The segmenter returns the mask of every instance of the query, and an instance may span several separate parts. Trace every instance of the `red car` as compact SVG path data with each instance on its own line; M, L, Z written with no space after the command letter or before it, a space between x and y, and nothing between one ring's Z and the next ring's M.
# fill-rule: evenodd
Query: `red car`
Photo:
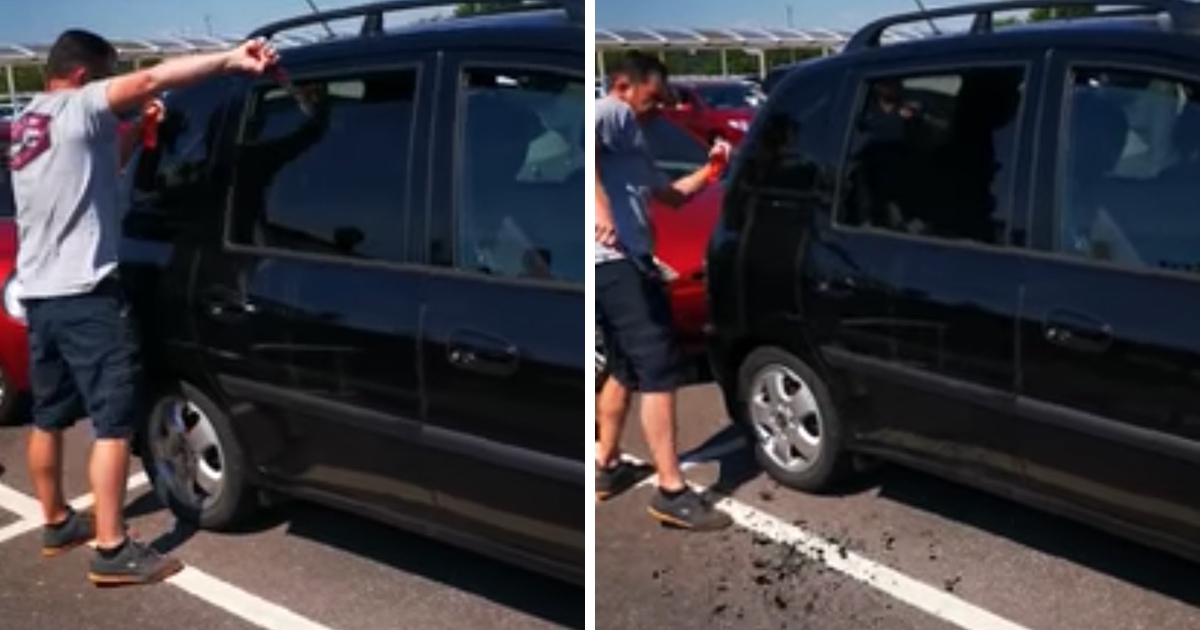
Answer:
M675 330L685 353L694 369L693 379L698 378L704 369L704 342L703 333L707 320L704 267L708 240L719 218L723 194L719 184L709 187L678 210L651 202L651 221L656 237L656 255L669 278ZM708 160L709 149L703 139L664 116L642 122L644 134L659 167L673 179L686 175L703 166ZM602 340L597 329L596 365L599 385L604 368Z
M718 137L737 145L742 140L759 107L765 98L756 84L740 79L723 78L719 79L673 79L671 83L677 104L664 110L664 114L710 143Z
M27 335L23 317L24 313L17 296L19 288L14 283L17 248L17 232L15 222L15 207L10 178L6 162L10 133L8 124L0 121L0 157L5 157L0 162L0 286L3 292L3 303L0 309L0 425L24 420L29 388L29 367Z

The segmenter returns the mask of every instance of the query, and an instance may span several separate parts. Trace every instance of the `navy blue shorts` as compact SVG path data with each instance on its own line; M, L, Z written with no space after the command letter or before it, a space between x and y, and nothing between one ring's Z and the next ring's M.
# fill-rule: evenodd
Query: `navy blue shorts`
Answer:
M630 390L646 393L662 393L674 391L684 384L681 355L674 334L671 308L665 284L645 272L636 264L626 259L595 265L595 276L597 321L603 335L608 364L613 378Z
M88 294L24 301L29 332L30 368L34 423L39 429L54 432L68 428L84 417L91 418L97 439L124 439L132 436L139 410L141 367L135 330L118 280L108 278Z

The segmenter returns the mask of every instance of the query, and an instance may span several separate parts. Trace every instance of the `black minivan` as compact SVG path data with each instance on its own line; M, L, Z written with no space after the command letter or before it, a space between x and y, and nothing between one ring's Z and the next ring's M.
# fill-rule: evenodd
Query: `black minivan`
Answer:
M285 493L358 512L582 584L585 555L584 433L586 352L584 187L585 49L582 2L512 3L512 11L383 28L385 14L451 2L410 1L382 3L306 16L262 28L256 35L354 19L361 32L284 50L281 59L290 81L231 77L170 94L156 148L139 153L123 180L129 200L121 275L140 325L156 395L139 450L158 494L179 516L209 528L227 528L245 517L269 493Z
M712 365L734 418L752 433L761 465L779 482L808 492L827 488L862 454L926 469L1190 556L1200 558L1200 484L1200 407L1200 163L1200 9L1189 1L1104 2L1097 16L1068 22L993 28L995 12L1032 8L1029 1L957 7L884 19L859 31L843 53L785 70L741 150L708 258ZM899 23L973 15L971 31L881 47L880 34Z

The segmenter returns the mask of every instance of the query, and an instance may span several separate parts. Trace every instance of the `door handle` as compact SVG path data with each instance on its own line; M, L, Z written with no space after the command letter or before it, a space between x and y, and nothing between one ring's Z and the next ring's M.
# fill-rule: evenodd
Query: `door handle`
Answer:
M207 293L202 301L205 313L212 318L222 320L232 320L245 318L258 312L256 305L243 297L222 291Z
M1099 319L1080 313L1062 309L1052 311L1043 324L1043 335L1048 342L1061 347L1077 351L1098 354L1104 353L1111 347L1113 339L1111 327Z
M846 276L837 276L839 277L826 278L819 280L816 287L817 292L830 297L839 298L844 298L850 296L857 291L858 287L856 280L852 277Z
M447 344L447 359L450 364L459 369L495 376L509 376L516 373L519 362L519 353L516 346L502 339L479 332L459 330L450 334Z

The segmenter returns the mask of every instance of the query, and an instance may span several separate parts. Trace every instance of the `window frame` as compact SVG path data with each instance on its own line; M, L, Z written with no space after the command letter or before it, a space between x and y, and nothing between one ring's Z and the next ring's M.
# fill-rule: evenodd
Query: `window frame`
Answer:
M555 64L551 54L538 54L541 60L514 57L502 60L464 55L451 64L447 74L454 86L454 118L451 147L452 154L450 161L452 165L449 223L450 265L443 265L431 260L426 268L450 276L500 284L527 287L537 287L583 293L587 289L586 280L581 283L558 278L531 278L484 274L478 271L465 269L460 266L459 249L460 227L464 212L466 122L468 93L461 80L466 72L474 69L504 71L528 71L558 74L571 81L578 81L582 86L585 112L589 91L586 72L566 65ZM428 252L433 242L435 218L428 216L424 250ZM587 258L586 251L583 257L586 271ZM581 222L586 229L586 219ZM586 211L586 200L583 204Z
M1046 189L1041 196L1042 206L1050 209L1039 213L1037 227L1040 233L1036 243L1027 250L1039 257L1056 262L1083 266L1105 271L1129 274L1146 274L1200 283L1200 274L1161 267L1131 266L1118 262L1079 256L1058 250L1063 216L1063 187L1069 174L1070 130L1074 100L1074 77L1078 70L1096 70L1142 74L1200 86L1200 74L1189 70L1176 58L1154 58L1150 51L1139 53L1106 52L1090 49L1083 51L1058 52L1055 56L1051 78L1058 107L1047 114L1047 125L1058 125L1058 132L1053 135L1052 166L1041 183Z
M865 235L909 241L916 243L976 251L1021 253L1029 251L1030 245L1013 242L1013 228L1019 215L1023 215L1027 233L1034 231L1028 194L1019 195L1023 182L1031 180L1033 160L1026 161L1028 148L1026 137L1032 129L1037 130L1045 91L1046 76L1044 63L1023 51L1008 58L998 58L993 55L982 57L963 57L953 60L940 60L936 62L877 64L855 73L851 80L850 116L844 129L836 167L836 181L830 217L830 229L834 232L847 235ZM1002 244L993 244L908 233L872 226L856 226L843 222L848 185L846 180L857 133L856 122L862 114L870 94L870 85L882 79L888 79L954 75L979 68L990 69L1018 69L1023 72L1026 89L1016 114L1015 139L1012 150L1015 172L1006 191L1010 204L1009 221Z
M250 82L242 96L239 117L233 124L232 170L229 193L224 203L223 221L221 238L222 252L289 259L358 268L392 269L407 271L421 268L421 263L413 261L408 232L412 229L414 212L421 212L420 205L424 203L415 193L417 147L431 132L421 133L424 102L428 88L425 78L427 63L423 60L398 62L368 62L349 68L343 65L317 67L289 72L289 77L293 82L322 81L333 82L361 77L365 75L412 71L416 74L410 137L406 151L407 168L405 196L400 205L402 231L398 236L403 260L362 259L323 253L294 251L285 248L238 243L232 237L235 215L235 191L238 184L237 170L242 157L240 148L245 139L248 125L260 95L278 86L273 79L260 79Z

